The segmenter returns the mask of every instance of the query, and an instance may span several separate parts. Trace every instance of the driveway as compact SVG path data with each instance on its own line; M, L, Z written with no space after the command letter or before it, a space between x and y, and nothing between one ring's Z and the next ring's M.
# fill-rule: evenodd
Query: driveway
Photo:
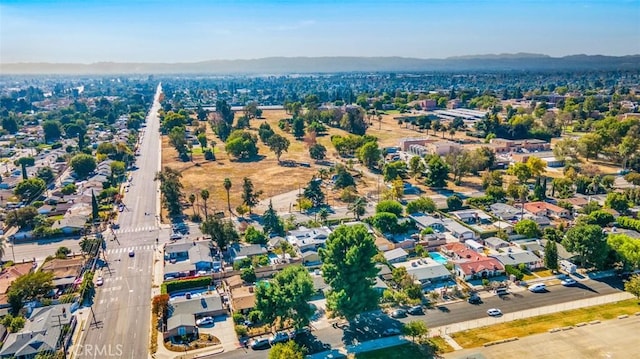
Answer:
M203 327L199 328L200 333L206 334L210 334L216 336L221 342L223 346L225 352L229 352L234 350L239 347L239 343L234 329L234 325L233 318L229 315L222 316L215 316L215 325L210 327Z

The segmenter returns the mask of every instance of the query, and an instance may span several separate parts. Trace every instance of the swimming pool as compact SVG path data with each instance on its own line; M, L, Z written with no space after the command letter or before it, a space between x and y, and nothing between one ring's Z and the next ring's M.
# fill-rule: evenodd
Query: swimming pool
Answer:
M429 252L429 256L438 263L445 264L448 262L448 259L439 253L437 252Z

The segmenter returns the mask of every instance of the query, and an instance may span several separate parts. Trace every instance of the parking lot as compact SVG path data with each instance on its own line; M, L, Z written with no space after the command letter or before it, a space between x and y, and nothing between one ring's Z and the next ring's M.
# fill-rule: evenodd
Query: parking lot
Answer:
M632 316L625 319L615 319L600 323L558 332L534 335L511 342L487 347L463 350L447 354L444 358L455 359L469 359L546 358L554 359L593 358L633 358L638 357L638 332L640 332L640 316Z

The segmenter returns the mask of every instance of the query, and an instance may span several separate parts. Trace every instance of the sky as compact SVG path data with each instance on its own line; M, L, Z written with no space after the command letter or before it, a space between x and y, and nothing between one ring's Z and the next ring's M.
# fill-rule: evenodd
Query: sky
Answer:
M219 59L251 59L278 56L294 57L335 56L396 56L422 58L444 58L454 56L526 52L559 56L579 54L627 55L640 53L640 0L342 0L107 0L0 0L0 63L28 62L89 63L106 61L167 63L180 62L194 62Z

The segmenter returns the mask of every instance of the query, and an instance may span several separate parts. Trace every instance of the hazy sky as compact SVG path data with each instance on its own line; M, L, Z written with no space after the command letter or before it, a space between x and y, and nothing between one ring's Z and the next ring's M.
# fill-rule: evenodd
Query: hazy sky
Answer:
M244 59L277 56L395 56L433 58L477 54L528 52L560 56L572 54L594 54L617 55L640 54L640 0L396 0L315 0L305 1L283 0L102 0L0 0L0 62L73 62L86 63L102 61L135 62L191 62L215 59Z

